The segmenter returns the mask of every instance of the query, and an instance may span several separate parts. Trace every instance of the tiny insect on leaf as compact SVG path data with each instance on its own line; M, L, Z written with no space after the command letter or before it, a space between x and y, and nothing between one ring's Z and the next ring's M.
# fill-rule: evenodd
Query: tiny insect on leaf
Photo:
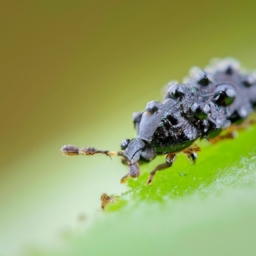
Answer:
M63 154L67 156L103 154L107 156L121 156L123 164L127 165L129 169L128 173L121 179L122 184L130 177L135 178L140 175L139 165L152 161L156 156L166 155L166 162L156 166L149 176L147 183L151 184L157 171L161 171L172 166L177 154L181 153L185 154L190 162L194 164L197 158L197 153L201 149L194 143L199 139L206 139L211 142L215 143L223 139L231 139L235 137L235 131L244 128L251 123L247 121L248 116L255 110L256 104L256 77L254 73L244 72L240 67L239 62L231 58L227 58L218 61L203 70L196 67L191 69L190 75L184 79L184 83L172 82L168 83L163 101L151 101L147 103L144 111L133 113L133 122L136 133L136 137L131 139L126 139L121 142L121 151L99 150L93 147L86 147L80 150L78 147L70 145L63 146L61 150ZM107 201L106 196L101 200ZM222 131L227 131L223 136Z

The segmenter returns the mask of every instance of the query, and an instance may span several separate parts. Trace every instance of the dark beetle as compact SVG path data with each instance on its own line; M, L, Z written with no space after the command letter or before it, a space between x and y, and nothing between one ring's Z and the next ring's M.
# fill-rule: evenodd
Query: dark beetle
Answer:
M120 182L124 182L128 176L135 177L139 177L139 164L153 160L158 155L166 155L166 162L156 167L150 174L148 183L151 183L154 176L157 171L165 169L171 166L177 153L184 152L193 164L197 157L197 152L201 150L194 143L196 140L205 138L211 140L219 135L221 131L244 121L256 106L256 77L254 73L250 74L241 72L238 62L230 58L218 61L204 70L197 68L192 69L189 77L185 78L182 84L171 82L166 86L164 102L152 101L147 104L144 112L136 112L133 116L133 120L137 135L136 138L123 140L121 144L121 151L116 152L105 150L99 150L89 147L79 150L76 146L67 145L61 148L64 155L93 155L99 153L109 156L121 156L123 159L123 163L129 166L129 173L122 178ZM226 137L228 138L232 137L231 131Z

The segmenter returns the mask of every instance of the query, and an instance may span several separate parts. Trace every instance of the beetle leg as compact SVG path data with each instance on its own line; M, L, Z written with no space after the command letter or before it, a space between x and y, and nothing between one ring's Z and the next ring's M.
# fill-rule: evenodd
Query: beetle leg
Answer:
M234 130L230 131L229 131L224 134L222 134L210 139L209 140L210 143L215 144L222 140L229 139L235 139L233 138L237 137L237 132Z
M194 145L193 145L190 147L184 150L183 151L183 152L187 157L192 164L195 164L197 157L197 152L201 151L200 146L199 148L196 144Z
M66 145L61 148L62 153L67 156L85 155L103 154L107 156L123 156L123 151L113 151L103 150L99 150L93 147L86 147L80 150L78 147L70 145Z
M224 133L217 136L208 140L210 143L215 144L222 140L228 139L232 139L237 137L237 131L245 129L249 126L251 125L255 125L256 124L256 120L254 119L246 119L245 121L240 124L234 124L229 127Z
M147 184L148 184L152 183L152 181L157 171L160 171L165 169L171 167L173 162L174 162L176 154L174 153L170 153L166 155L166 163L158 165L150 174L149 179L148 178Z
M130 173L127 173L126 175L121 178L120 183L125 183L127 180L129 176L130 178Z

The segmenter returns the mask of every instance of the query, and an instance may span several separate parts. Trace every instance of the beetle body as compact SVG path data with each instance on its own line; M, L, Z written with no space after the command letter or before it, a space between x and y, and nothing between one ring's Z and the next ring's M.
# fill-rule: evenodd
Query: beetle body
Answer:
M151 183L154 176L157 171L170 167L175 159L176 153L183 152L194 163L197 157L197 153L200 149L193 144L197 139L201 139L205 138L211 140L216 137L225 129L229 128L230 126L242 123L254 109L256 105L256 77L255 73L246 73L241 70L238 62L232 59L225 59L216 62L204 70L197 68L192 69L189 77L185 78L182 84L174 82L170 82L166 87L164 98L163 102L151 101L146 105L145 111L134 113L133 120L136 131L136 138L129 140L124 140L121 145L122 151L117 152L97 150L93 148L85 148L81 150L75 147L69 145L62 148L62 152L66 155L74 155L78 154L91 155L98 153L103 153L107 155L118 155L123 157L123 162L129 166L129 173L121 179L122 183L128 176L135 177L139 176L139 164L153 160L158 155L166 155L166 163L158 166L151 172L148 183Z

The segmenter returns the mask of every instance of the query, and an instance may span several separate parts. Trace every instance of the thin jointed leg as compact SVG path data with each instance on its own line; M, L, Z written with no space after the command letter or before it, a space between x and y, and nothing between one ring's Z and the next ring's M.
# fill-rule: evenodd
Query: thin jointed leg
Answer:
M201 151L201 149L195 144L190 147L184 150L183 151L183 152L187 157L192 164L195 164L197 157L197 152Z
M158 165L150 174L149 178L147 182L147 184L153 183L152 182L152 181L157 171L160 171L168 168L171 167L173 162L174 162L176 154L172 153L166 155L166 163Z

